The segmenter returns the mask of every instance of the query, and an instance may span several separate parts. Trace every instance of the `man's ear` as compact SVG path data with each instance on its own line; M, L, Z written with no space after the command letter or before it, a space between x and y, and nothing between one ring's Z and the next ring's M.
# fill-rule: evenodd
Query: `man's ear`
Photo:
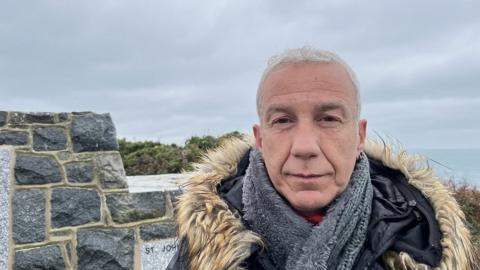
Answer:
M358 133L359 139L357 149L357 155L358 157L363 150L365 145L366 136L367 120L365 119L361 119L358 123Z
M253 131L255 139L256 145L256 149L260 151L261 153L262 149L262 142L261 129L260 125L256 124L254 125L253 126Z

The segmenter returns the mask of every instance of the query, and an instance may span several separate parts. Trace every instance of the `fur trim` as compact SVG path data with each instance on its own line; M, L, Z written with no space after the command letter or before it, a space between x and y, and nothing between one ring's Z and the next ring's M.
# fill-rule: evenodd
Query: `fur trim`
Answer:
M253 243L261 244L260 237L254 233L245 229L238 218L230 211L228 206L217 194L216 187L223 179L236 174L236 165L253 143L246 140L232 139L216 150L206 154L201 163L196 164L194 174L185 185L186 192L179 199L177 203L177 224L179 224L178 237L188 239L189 255L189 266L191 270L210 269L242 270L241 264L250 256L250 248Z
M236 167L240 159L254 145L254 141L251 137L243 139L232 139L217 149L206 154L201 163L196 164L194 172L185 185L185 192L179 199L177 203L176 217L178 226L178 237L188 240L189 267L193 270L202 269L217 269L238 270L243 269L242 264L250 255L250 248L252 244L262 245L262 240L258 235L244 228L238 217L230 211L228 206L217 194L216 187L224 179L236 174ZM428 165L419 165L421 157L407 155L405 151L393 152L394 147L372 141L366 143L365 152L371 157L382 161L384 165L401 171L412 185L421 191L431 203L435 211L443 236L442 242L443 250L443 257L440 265L437 269L472 269L473 255L469 231L464 224L464 215L446 187L441 184ZM408 254L402 253L387 252L384 256L385 263L392 269L431 269L430 267L415 262Z

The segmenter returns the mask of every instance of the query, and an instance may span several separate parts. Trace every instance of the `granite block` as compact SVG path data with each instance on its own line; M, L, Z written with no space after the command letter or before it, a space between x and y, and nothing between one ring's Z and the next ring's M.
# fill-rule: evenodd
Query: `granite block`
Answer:
M108 208L115 223L126 223L149 219L158 218L164 216L166 211L165 202L165 194L162 192L149 192L145 193L137 193L133 194L127 193L113 193L105 195Z
M39 189L32 189L30 190L18 190L14 193L13 200L13 239L16 244L21 244L45 241L45 198L46 194L45 190Z
M7 150L0 149L0 269L7 269L7 260L9 252L9 247L8 243L10 235L8 229L10 225L9 219L10 215L10 205L9 201L10 187L10 173L11 152Z
M71 188L57 188L52 190L51 203L51 223L53 228L58 228L68 226L76 226L89 223L99 222L101 215L101 205L100 196L95 189Z
M116 136L116 131L111 118L109 114L87 114L85 115L75 115L72 120L71 136L74 150L76 152L103 151L118 150L119 147Z
M16 182L21 185L36 184L43 184L60 182L63 179L60 166L52 156L40 156L27 154L23 153L19 153L16 158L15 169L15 174Z
M65 270L65 263L59 247L56 245L51 245L44 247L31 249L29 250L20 250L15 253L15 256L13 269L16 270L36 270L34 269L43 270Z
M62 150L66 149L67 145L67 139L65 131L63 128L55 127L45 127L43 128L35 128L33 131L33 149L37 151L47 151Z
M134 232L130 229L83 229L78 231L77 236L77 245L76 247L78 259L78 270L96 270L100 269L117 270L129 270L133 269L134 257Z

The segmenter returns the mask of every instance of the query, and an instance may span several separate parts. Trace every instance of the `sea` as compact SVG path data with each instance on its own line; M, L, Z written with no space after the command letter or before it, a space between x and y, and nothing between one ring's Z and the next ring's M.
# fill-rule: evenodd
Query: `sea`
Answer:
M473 149L412 149L410 152L416 153L428 157L429 163L435 170L436 174L447 180L451 180L458 183L465 183L480 188L480 149Z

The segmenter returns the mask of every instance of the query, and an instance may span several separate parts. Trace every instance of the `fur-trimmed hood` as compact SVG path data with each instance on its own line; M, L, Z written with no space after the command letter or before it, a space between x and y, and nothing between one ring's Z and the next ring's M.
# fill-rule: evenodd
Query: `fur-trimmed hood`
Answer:
M217 187L221 182L237 173L237 164L243 156L254 144L253 139L233 139L225 143L220 147L210 152L204 157L202 162L196 165L194 173L185 184L185 192L177 202L176 214L178 226L178 238L187 239L189 263L191 269L242 269L241 265L250 255L252 244L262 245L261 238L253 232L245 229L238 215L232 212L227 204L217 193ZM364 150L368 156L382 162L385 166L401 171L405 176L409 183L422 192L432 205L443 236L441 243L443 250L441 262L437 269L473 269L473 254L469 231L465 225L463 212L448 190L433 173L431 168L424 163L422 156L412 156L403 151L395 152L391 146L373 141L368 141ZM384 256L385 263L392 269L431 269L428 265L416 263L407 253L386 252Z

